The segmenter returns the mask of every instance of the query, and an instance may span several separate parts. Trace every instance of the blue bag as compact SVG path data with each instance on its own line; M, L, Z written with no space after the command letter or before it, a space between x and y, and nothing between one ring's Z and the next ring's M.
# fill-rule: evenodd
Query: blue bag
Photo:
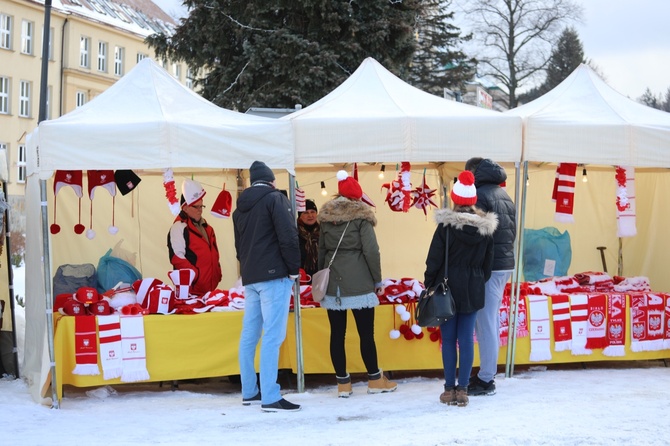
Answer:
M540 229L524 229L523 258L523 273L525 281L536 281L544 278L558 276L563 276L567 275L571 260L572 253L571 248L570 236L567 230L562 233L555 227L547 227Z
M105 255L100 258L97 269L98 291L103 292L110 290L120 282L128 286L132 285L137 280L142 279L142 275L136 268L126 261L117 257L111 255L113 249L109 249Z

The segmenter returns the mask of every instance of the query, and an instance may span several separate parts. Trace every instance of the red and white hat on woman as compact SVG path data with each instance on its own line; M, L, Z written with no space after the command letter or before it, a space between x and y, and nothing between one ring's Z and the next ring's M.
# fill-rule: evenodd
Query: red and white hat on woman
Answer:
M458 178L451 191L451 199L456 205L467 206L475 205L477 201L477 192L474 183L475 179L473 173L469 171L464 171L459 174Z
M347 172L343 170L337 171L338 187L338 191L339 195L343 196L350 199L358 200L363 196L363 192L361 187L357 180L349 176Z

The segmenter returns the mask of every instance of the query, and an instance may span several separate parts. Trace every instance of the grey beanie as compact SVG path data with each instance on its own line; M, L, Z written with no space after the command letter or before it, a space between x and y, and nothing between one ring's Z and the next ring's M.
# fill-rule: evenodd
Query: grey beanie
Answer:
M275 180L274 174L270 168L265 164L261 161L254 161L249 169L250 173L250 180L251 184L260 181L268 182L269 183Z

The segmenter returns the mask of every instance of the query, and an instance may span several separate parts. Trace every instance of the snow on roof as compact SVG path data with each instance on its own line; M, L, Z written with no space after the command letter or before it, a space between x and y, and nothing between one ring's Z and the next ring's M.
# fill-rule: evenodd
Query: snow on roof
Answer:
M144 37L157 33L173 34L176 26L175 21L158 6L149 0L53 0L52 8L70 14L74 14L116 27ZM36 0L40 3L44 1Z

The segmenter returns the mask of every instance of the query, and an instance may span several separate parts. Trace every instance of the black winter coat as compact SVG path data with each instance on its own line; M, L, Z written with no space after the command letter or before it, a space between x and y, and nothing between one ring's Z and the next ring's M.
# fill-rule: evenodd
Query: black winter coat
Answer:
M300 254L298 243L298 233L289 201L280 191L269 185L257 184L246 189L241 193L237 201L237 207L233 214L235 244L243 285L267 281L299 274Z
M427 288L439 284L444 278L444 266L447 229L449 233L448 283L456 304L456 311L460 313L471 313L484 307L485 299L485 283L490 278L493 262L493 235L498 223L498 219L494 213L485 213L479 210L473 214L465 212L456 212L451 209L440 209L435 212L435 219L438 224L431 243L426 261L426 270L424 276L424 283Z
M514 250L514 243L516 235L516 208L514 203L500 184L506 181L507 175L501 166L489 159L483 159L474 173L478 200L475 206L485 212L494 212L498 218L498 227L493 235L494 245L494 252L493 271L512 271L515 265Z

